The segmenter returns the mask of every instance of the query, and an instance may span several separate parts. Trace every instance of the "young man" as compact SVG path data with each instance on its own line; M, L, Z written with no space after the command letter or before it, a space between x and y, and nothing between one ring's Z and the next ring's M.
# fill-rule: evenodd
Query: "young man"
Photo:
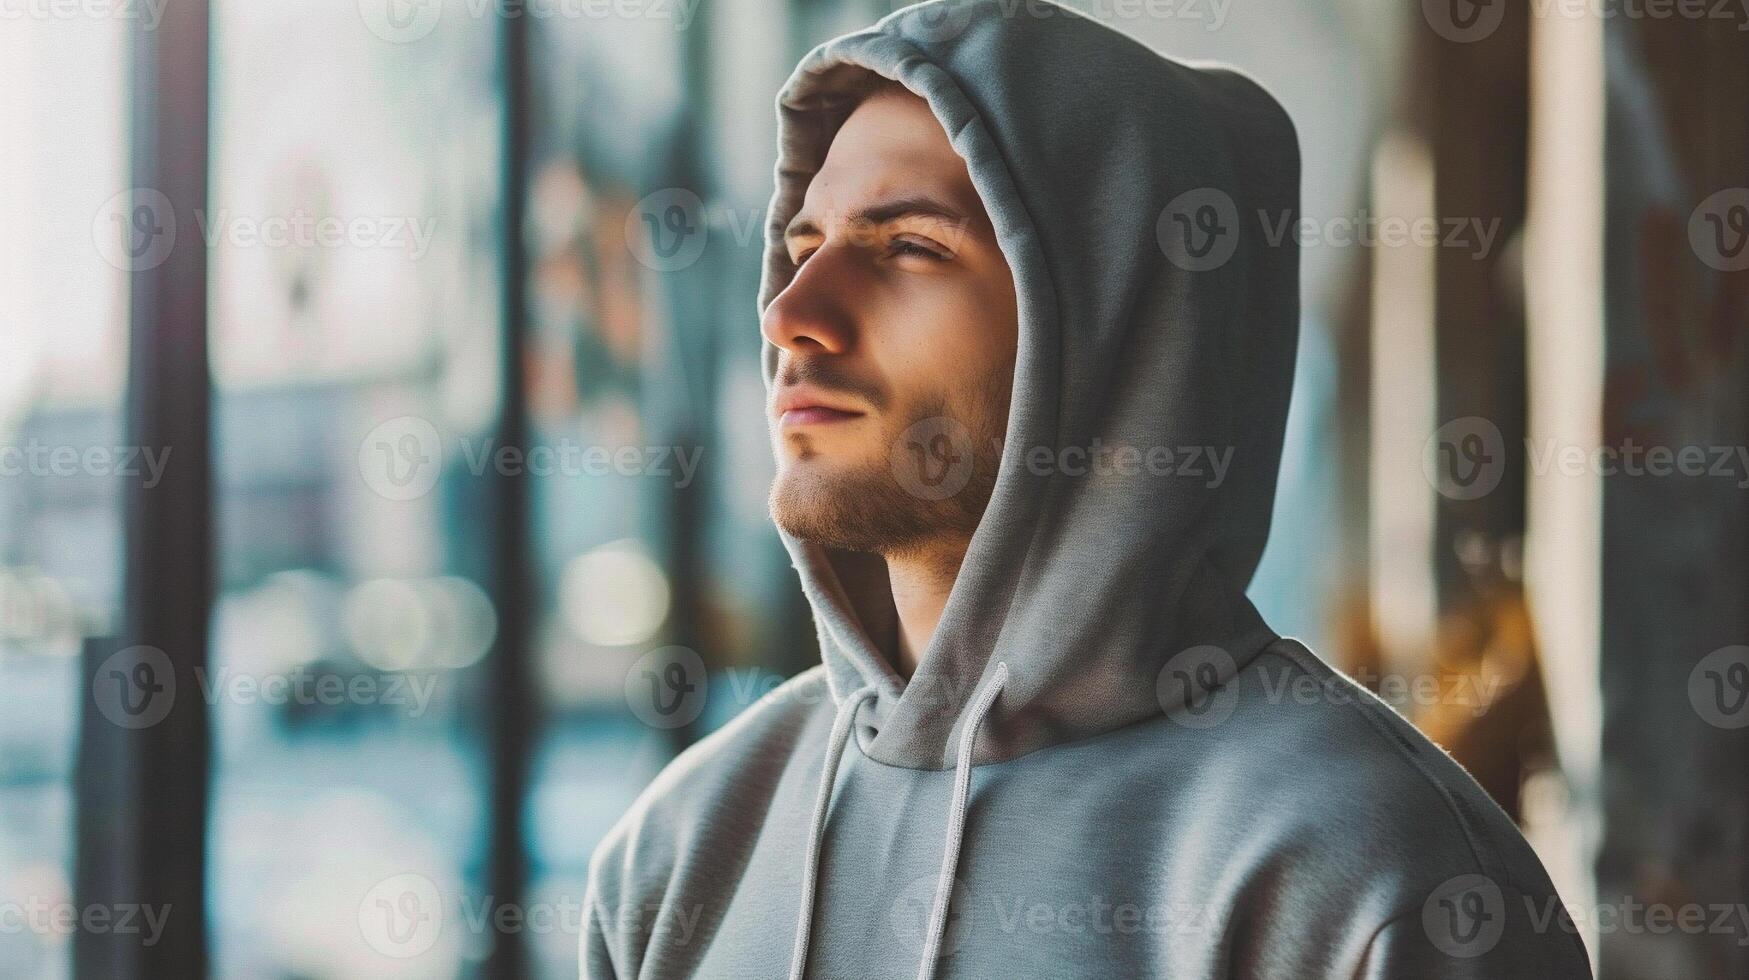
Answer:
M780 93L780 148L759 300L777 471L770 506L815 613L823 659L674 760L609 834L592 861L582 953L585 978L1225 978L1584 978L1590 968L1544 870L1509 820L1451 760L1385 707L1267 626L1243 595L1267 536L1297 336L1298 257L1291 235L1270 240L1252 215L1297 217L1299 158L1290 120L1260 87L1230 70L1181 66L1086 18L1043 2L930 0L813 50Z

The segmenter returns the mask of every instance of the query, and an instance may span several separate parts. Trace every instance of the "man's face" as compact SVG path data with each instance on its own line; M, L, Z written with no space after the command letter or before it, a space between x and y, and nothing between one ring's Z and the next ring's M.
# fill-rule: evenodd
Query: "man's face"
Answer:
M790 259L799 266L792 282L766 306L762 334L780 350L769 414L778 473L770 495L774 521L797 538L892 557L928 554L969 542L993 488L1010 395L1017 339L1017 307L1012 275L964 164L924 100L906 91L886 89L863 101L840 128L785 237Z

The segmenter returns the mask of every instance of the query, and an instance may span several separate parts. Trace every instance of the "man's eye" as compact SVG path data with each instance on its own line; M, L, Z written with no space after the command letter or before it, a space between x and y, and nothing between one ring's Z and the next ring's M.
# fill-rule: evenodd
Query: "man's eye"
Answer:
M793 261L792 264L799 268L818 248L808 249L799 254Z
M944 260L949 257L936 249L921 244L917 242L904 239L895 239L892 244L892 248L895 254L913 255L925 258L940 260Z

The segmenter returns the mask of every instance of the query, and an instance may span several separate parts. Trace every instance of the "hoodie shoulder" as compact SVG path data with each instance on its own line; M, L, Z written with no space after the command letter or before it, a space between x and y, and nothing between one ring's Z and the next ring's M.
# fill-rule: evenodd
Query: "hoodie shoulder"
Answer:
M830 726L832 702L823 666L816 665L775 687L722 726L676 755L649 784L597 845L590 862L590 886L609 915L617 905L645 900L675 872L682 861L708 860L710 855L736 851L752 837L785 771L794 764L797 745L824 742L824 730ZM814 739L805 738L811 726L822 729Z
M1347 975L1370 978L1421 976L1541 976L1551 980L1574 980L1591 976L1583 946L1540 860L1511 819L1454 760L1379 698L1329 667L1294 639L1273 641L1217 693L1218 716L1181 735L1197 742L1198 825L1232 841L1221 866L1202 869L1234 883L1239 931L1255 940L1240 957L1262 975ZM1290 950L1305 951L1310 938L1319 962L1276 962Z
M1327 665L1297 640L1284 638L1268 646L1248 668L1235 716L1245 713L1244 726L1260 726L1273 745L1272 774L1287 792L1304 795L1300 805L1335 828L1364 829L1365 845L1377 859L1398 858L1404 867L1431 874L1480 873L1507 885L1534 891L1548 886L1545 873L1513 821L1451 757L1381 699Z

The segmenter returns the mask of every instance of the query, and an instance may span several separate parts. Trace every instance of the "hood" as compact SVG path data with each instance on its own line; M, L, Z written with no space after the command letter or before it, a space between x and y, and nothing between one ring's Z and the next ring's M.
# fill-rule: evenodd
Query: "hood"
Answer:
M823 43L805 56L778 95L779 145L758 300L760 314L796 273L781 239L835 133L876 75L893 79L926 100L968 168L1013 273L1018 299L1019 339L1009 420L996 484L933 638L909 682L897 675L873 638L889 633L895 618L883 561L783 536L813 609L830 691L841 706L856 693L855 732L866 756L889 765L921 769L952 768L964 728L976 726L972 765L1000 761L1160 715L1228 678L1276 637L1244 595L1267 538L1292 377L1299 315L1297 243L1281 230L1299 219L1299 151L1292 124L1278 103L1253 81L1228 68L1175 63L1112 28L1045 0L931 0L893 12L868 28ZM776 371L777 349L767 343L762 360L768 389ZM993 680L1000 694L968 711Z

